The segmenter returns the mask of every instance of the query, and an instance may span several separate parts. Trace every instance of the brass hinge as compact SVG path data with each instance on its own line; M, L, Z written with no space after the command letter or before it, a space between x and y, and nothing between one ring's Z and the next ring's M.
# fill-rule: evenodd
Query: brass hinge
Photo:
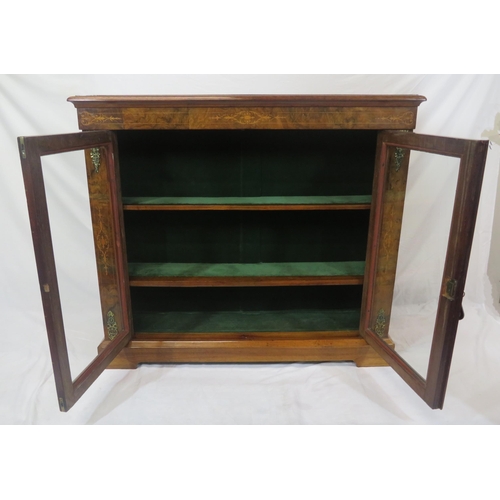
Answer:
M90 151L90 155L94 168L95 172L97 173L99 172L101 157L99 148L91 148Z
M22 159L26 159L25 139L24 137L23 137L19 137L19 142L20 152Z
M446 282L444 289L444 297L448 298L450 300L454 300L456 296L457 280L453 279L448 279Z

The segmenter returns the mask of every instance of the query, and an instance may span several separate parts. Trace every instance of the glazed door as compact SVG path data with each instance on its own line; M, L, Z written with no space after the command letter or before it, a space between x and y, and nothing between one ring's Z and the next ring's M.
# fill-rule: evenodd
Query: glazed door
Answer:
M422 135L409 132L384 132L379 135L370 224L369 246L366 265L361 333L368 342L431 408L442 408L459 320L463 317L462 302L487 150L487 141L473 141Z
M115 138L112 132L102 131L49 136L18 138L41 294L60 410L68 411L108 365L131 337L131 324L123 231L117 163L118 159ZM71 245L80 228L66 228L57 230L55 222L61 221L65 213L73 210L75 195L70 195L63 204L57 204L57 199L66 194L67 184L57 185L57 173L74 175L75 183L79 175L89 221L87 225L90 252L95 248L97 267L90 253L91 265L76 278L72 275L73 266L76 270L81 263L79 243ZM79 289L71 286L78 280L82 281L93 280L100 293L100 303L95 299L95 329L94 340L94 344L83 364L68 349L70 339L72 347L87 341L82 327L91 311L82 308L78 300ZM69 329L65 323L72 308L79 320L75 341L68 336ZM72 293L60 294L64 289L63 275ZM61 261L69 261L66 272L57 273L62 267ZM56 179L56 187L50 184L51 176ZM89 204L85 185L88 185Z

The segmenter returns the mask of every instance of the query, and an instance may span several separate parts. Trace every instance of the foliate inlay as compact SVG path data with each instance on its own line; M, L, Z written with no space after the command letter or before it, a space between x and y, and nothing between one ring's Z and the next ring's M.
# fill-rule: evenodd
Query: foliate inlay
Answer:
M118 326L116 322L114 313L110 310L107 314L107 334L109 339L112 340L117 336L118 332Z
M82 112L79 116L80 122L82 126L87 126L96 124L109 123L121 123L122 118L118 116L109 115L105 114L99 114L87 112Z
M95 172L97 173L99 172L100 164L101 159L100 148L91 148L90 151L90 155L94 168Z
M101 264L103 268L105 274L108 275L109 269L109 253L111 248L110 243L107 236L107 232L104 223L101 207L97 207L97 228L95 238L95 243L100 256Z
M385 333L386 325L386 320L385 313L384 309L380 309L377 315L377 316L374 328L375 333L380 337L383 337Z
M245 125L252 125L264 121L268 121L273 119L273 116L269 114L265 114L252 110L244 110L238 112L234 114L224 114L214 115L210 117L212 120L221 121L219 120L230 121L234 121L240 124Z
M400 122L404 123L404 122L412 120L414 118L414 114L411 112L405 112L397 116L395 115L385 117L385 118L388 122L395 123L400 123Z

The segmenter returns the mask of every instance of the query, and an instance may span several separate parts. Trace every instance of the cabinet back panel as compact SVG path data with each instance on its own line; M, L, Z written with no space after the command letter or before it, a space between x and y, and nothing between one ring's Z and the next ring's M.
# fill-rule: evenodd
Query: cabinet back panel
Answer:
M299 287L226 287L213 288L199 287L175 288L151 287L131 288L131 294L133 309L137 311L159 312L168 311L260 311L310 309L326 310L359 308L361 303L362 285L352 285L340 287L319 286Z
M145 262L221 263L304 262L365 261L369 213L365 211L249 212L228 211L214 212L201 211L183 212L124 212L128 262Z
M120 155L122 186L122 192L124 197L221 197L244 196L310 196L365 195L371 194L377 131L351 130L225 130L193 131L177 130L149 131L117 131Z

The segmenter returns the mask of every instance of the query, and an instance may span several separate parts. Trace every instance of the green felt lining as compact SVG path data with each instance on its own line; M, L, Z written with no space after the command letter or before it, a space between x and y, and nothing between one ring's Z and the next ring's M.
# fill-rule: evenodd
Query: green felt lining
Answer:
M302 262L239 264L233 263L216 264L196 263L128 263L129 275L136 276L151 277L155 276L172 277L228 277L232 276L239 277L288 276L350 276L363 275L365 265L363 261L352 262Z
M367 204L371 203L371 195L353 195L349 196L279 196L237 197L123 197L123 204L128 205L221 205L307 205L317 204L318 205L336 205Z
M238 311L196 312L181 312L151 313L139 312L134 315L134 327L136 332L161 333L195 333L238 332L267 332L330 331L356 330L359 328L360 314L359 308L351 310L316 310L274 311L254 311L250 312Z
M235 332L266 331L322 331L357 330L359 326L359 319L362 291L362 284L348 286L268 287L175 288L151 287L132 287L131 292L134 326L135 332Z

